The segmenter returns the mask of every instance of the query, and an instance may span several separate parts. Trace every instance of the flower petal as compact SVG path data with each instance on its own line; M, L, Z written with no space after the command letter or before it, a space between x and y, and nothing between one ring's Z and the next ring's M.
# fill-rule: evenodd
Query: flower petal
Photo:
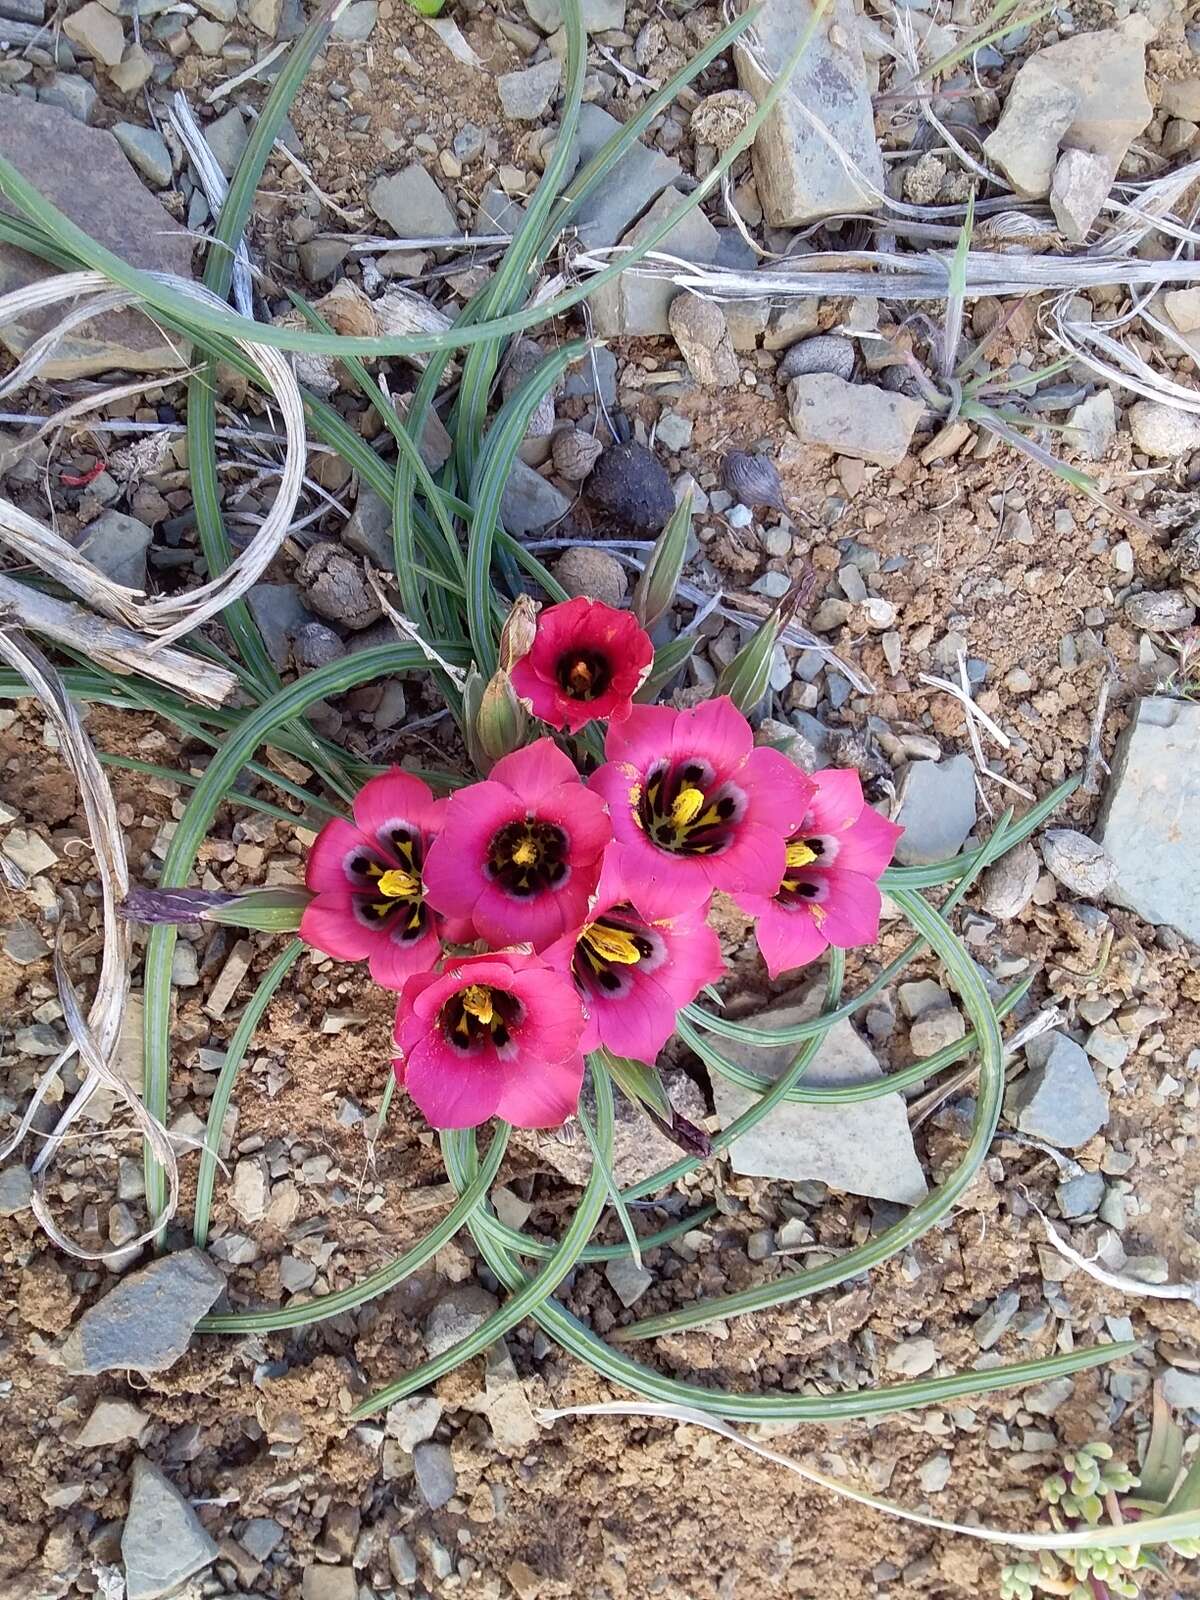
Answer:
M808 814L802 825L814 835L842 834L857 821L865 805L859 773L852 768L829 768L813 774L812 782L815 787Z
M837 868L877 879L890 863L898 840L903 832L903 828L883 817L871 807L866 805L850 829L840 837L837 859Z
M538 811L541 799L547 792L568 784L581 782L574 764L549 738L543 738L504 757L494 765L489 776L489 783L506 785L531 811ZM469 789L458 794L470 794Z
M355 897L345 889L319 892L303 911L299 932L301 939L312 948L338 961L357 961L367 958L384 936L381 929L364 926L354 911Z
M881 894L875 882L863 874L843 869L839 866L812 873L824 881L828 892L816 908L816 917L822 934L828 942L842 949L850 949L874 943L878 937L881 908Z
M616 726L610 725L605 740L605 754L608 762L628 762L639 773L644 772L669 754L674 729L681 713L669 707L656 705L635 705L629 717Z
M815 794L815 781L776 750L762 746L753 751L746 761L740 780L749 795L748 818L778 832L784 840L791 838L805 826Z
M410 828L426 836L436 831L442 817L442 803L435 800L427 784L397 767L369 780L356 795L353 805L355 822L364 834L390 851L389 833L391 824L398 820L406 822Z
M442 830L429 847L422 874L427 898L434 909L449 917L469 917L485 882L483 875L489 845L497 830L524 813L521 803L506 785L488 780L456 792L448 799Z
M441 1037L434 1027L425 1035L402 1063L403 1085L427 1121L435 1128L463 1128L476 1126L496 1114L505 1086L505 1069L492 1052L461 1058Z
M552 1128L560 1126L576 1109L582 1084L584 1056L577 1052L560 1061L541 1065L536 1071L507 1071L495 1113L515 1126L525 1128Z
M441 951L441 943L431 923L419 939L403 941L397 938L394 929L376 942L369 953L369 968L372 979L382 987L399 991L413 974L427 971L438 961Z
M363 890L369 881L346 870L346 863L357 855L383 863L383 854L369 842L356 826L343 818L334 818L324 825L308 854L305 875L306 886L318 893L329 891Z
M808 908L801 905L786 906L773 901L759 912L755 926L756 941L771 978L776 979L783 973L809 964L823 953L829 943L822 930L818 928Z
M695 708L679 714L672 733L671 752L676 758L699 755L708 759L719 774L725 775L736 771L751 753L753 746L753 733L745 716L738 710L729 696L721 696L703 702Z

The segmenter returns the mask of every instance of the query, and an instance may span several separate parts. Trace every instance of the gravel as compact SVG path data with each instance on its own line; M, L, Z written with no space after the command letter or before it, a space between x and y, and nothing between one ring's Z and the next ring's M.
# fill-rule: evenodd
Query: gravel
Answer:
M1019 1131L1059 1148L1072 1149L1084 1145L1107 1123L1109 1114L1108 1096L1097 1082L1093 1068L1083 1049L1066 1035L1056 1031L1037 1036L1026 1045L1025 1052L1030 1069L1016 1084L1009 1107Z
M417 1488L423 1500L430 1510L438 1510L452 1498L457 1488L457 1479L450 1450L445 1444L425 1442L417 1445L413 1452L413 1467Z

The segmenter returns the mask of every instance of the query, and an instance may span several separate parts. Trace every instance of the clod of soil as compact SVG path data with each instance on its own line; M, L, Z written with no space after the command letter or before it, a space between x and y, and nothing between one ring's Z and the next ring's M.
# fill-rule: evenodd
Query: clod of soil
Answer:
M674 493L666 470L651 450L635 442L613 445L605 451L597 463L588 482L588 496L595 505L632 532L656 534L663 528L675 509Z

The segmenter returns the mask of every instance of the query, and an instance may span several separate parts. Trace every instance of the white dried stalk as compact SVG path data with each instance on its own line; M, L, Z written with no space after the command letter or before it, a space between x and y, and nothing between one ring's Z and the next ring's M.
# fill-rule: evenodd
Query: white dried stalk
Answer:
M1200 1283L1181 1283L1153 1284L1122 1274L1111 1272L1084 1256L1064 1239L1034 1200L1027 1193L1026 1197L1038 1216L1051 1246L1071 1264L1105 1286L1128 1296L1172 1300L1186 1300L1200 1309Z
M248 591L271 563L287 535L301 490L307 449L302 396L285 353L240 338L235 341L255 363L278 404L286 441L279 491L258 534L221 575L179 596L137 600L136 592L112 583L61 537L28 517L9 502L0 500L0 538L27 557L44 565L75 593L84 595L96 609L124 624L155 636L143 648L154 653L206 622ZM104 291L109 281L97 272L59 274L0 297L0 322L93 291ZM193 298L218 307L222 304L214 294L193 282L167 274L155 274L156 278ZM100 293L105 306L142 304L133 293Z
M230 701L239 686L235 675L218 664L171 648L150 650L153 642L141 634L99 616L81 606L61 600L19 582L6 574L0 574L0 616L5 613L42 637L73 650L118 675L143 675L206 705L219 706Z
M223 98L227 98L232 92L243 84L255 78L269 65L290 49L291 40L282 40L255 62L233 77L222 82L206 92L204 99L206 104L212 104Z
M60 411L46 418L34 434L21 441L22 448L27 449L49 433L54 432L95 411L120 400L138 395L151 388L161 388L163 380L160 374L144 379L104 388L83 396ZM176 374L178 381L186 380L201 369L190 368ZM106 465L111 466L111 460Z
M448 662L423 637L415 624L393 605L384 587L384 576L367 564L366 575L369 584L381 608L402 637L415 644L427 660L445 674L460 691L466 684L466 673Z
M29 345L17 365L0 383L0 399L27 387L50 360L73 330L103 314L128 307L132 300L126 290L115 290L96 296L64 313L56 325ZM186 367L186 360L182 349L172 344L171 337L155 323L164 340L171 348L179 367ZM6 320L3 311L6 300L0 300L0 320ZM21 296L24 291L18 290L14 293ZM20 313L15 310L11 314L15 316Z
M88 1251L65 1236L50 1216L43 1197L44 1176L65 1134L102 1083L128 1103L137 1123L167 1169L169 1189L168 1208L143 1239L159 1229L174 1211L178 1196L178 1170L167 1132L109 1063L117 1043L129 985L130 926L118 916L117 905L128 894L129 878L123 834L110 784L57 671L37 647L16 627L0 627L0 657L21 674L44 708L57 733L61 752L78 785L101 886L103 913L103 951L96 991L87 1019L83 1015L60 953L56 952L55 965L60 997L71 1040L47 1069L13 1139L0 1150L0 1159L22 1141L49 1086L76 1050L87 1070L84 1080L32 1165L35 1183L32 1205L40 1223L63 1250L83 1259L106 1259L131 1250L133 1243L100 1252Z
M180 89L174 96L168 115L172 126L184 147L200 182L212 216L219 217L228 195L229 184L192 110L184 92ZM243 231L238 239L234 254L232 278L233 298L238 311L245 317L253 319L254 313L249 254Z
M1200 390L1179 384L1166 373L1154 368L1134 349L1105 331L1105 325L1094 325L1067 320L1064 303L1055 302L1049 332L1056 343L1103 378L1146 398L1194 414L1200 414ZM1196 350L1173 329L1142 305L1136 314L1166 340L1192 359L1196 360Z

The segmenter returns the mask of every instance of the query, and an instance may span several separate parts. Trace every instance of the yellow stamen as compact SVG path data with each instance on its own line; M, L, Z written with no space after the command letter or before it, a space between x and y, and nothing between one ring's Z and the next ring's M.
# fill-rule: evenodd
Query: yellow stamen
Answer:
M593 922L582 931L581 938L602 960L617 964L635 964L641 959L633 935L626 930Z
M464 1011L475 1017L479 1022L486 1026L491 1024L494 1016L493 997L490 989L482 985L472 985L462 991L461 997Z
M671 822L677 828L684 828L704 809L705 797L702 791L694 787L686 787L680 791L673 804L671 812Z
M593 686L593 672L585 662L576 662L569 670L568 675L570 686L577 696L583 697L590 692Z
M801 868L817 860L817 854L808 844L801 840L797 840L788 844L786 854L786 864L789 869Z
M521 866L530 866L536 863L537 857L537 850L533 841L526 835L512 852L512 859L515 864Z
M380 893L390 899L409 898L418 894L420 890L420 881L415 875L401 869L390 869L382 874L378 880L377 887Z

